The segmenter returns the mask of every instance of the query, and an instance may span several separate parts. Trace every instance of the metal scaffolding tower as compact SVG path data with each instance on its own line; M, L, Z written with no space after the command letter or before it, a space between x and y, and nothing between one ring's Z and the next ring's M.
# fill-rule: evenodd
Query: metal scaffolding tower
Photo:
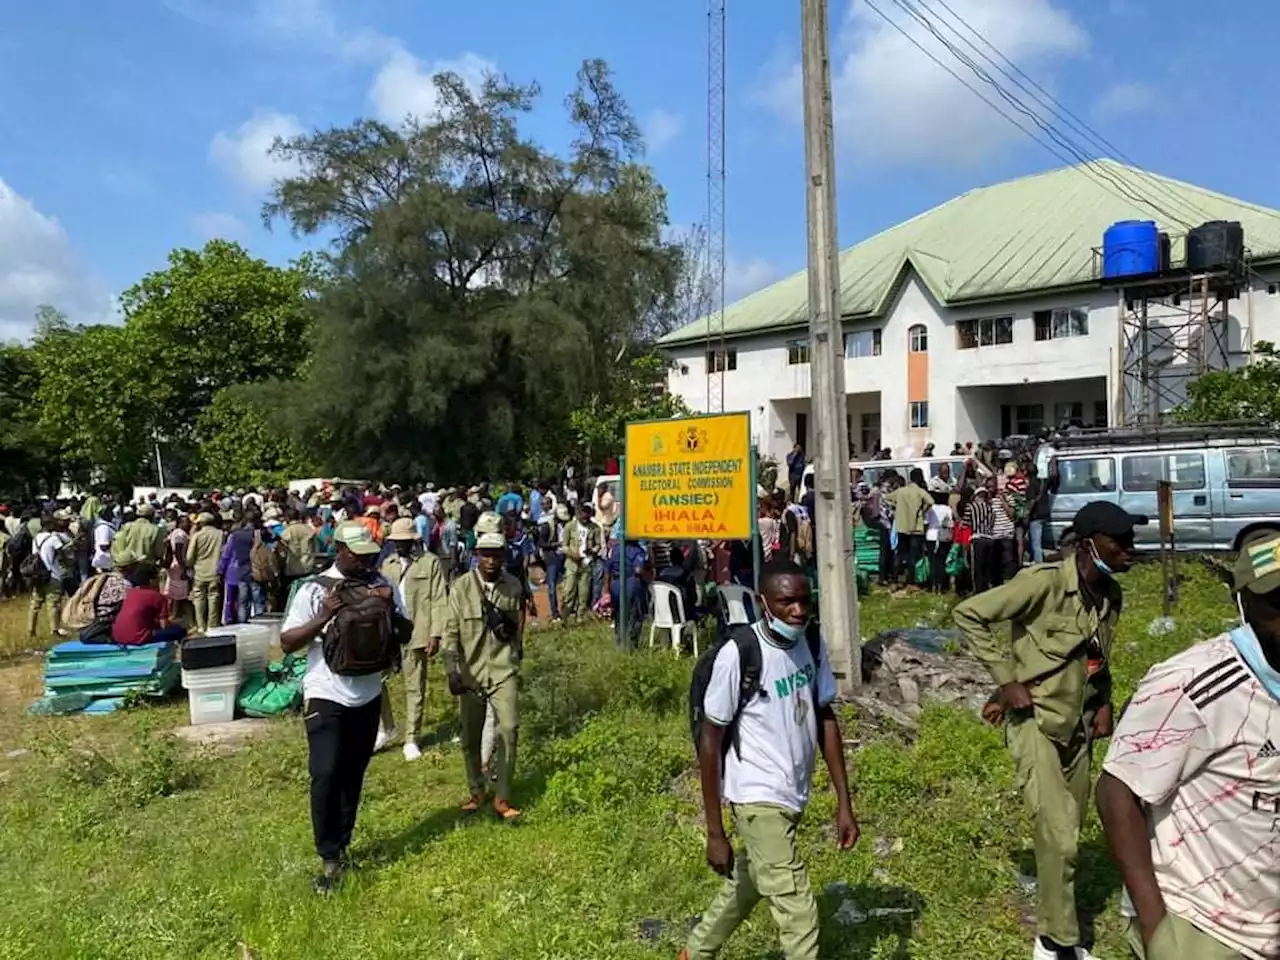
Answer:
M1233 355L1248 353L1248 325L1231 315L1229 303L1247 289L1248 257L1242 266L1203 272L1181 272L1135 279L1118 289L1118 347L1121 373L1116 417L1119 424L1157 423L1186 398L1189 382L1208 372L1230 369ZM1240 331L1236 350L1232 350L1232 324L1234 319Z
M725 339L724 315L725 309L725 118L726 50L725 0L708 0L707 63L708 94L707 117L707 203L705 288L708 296L706 365L707 373L707 413L722 412L724 408L724 376L728 358Z

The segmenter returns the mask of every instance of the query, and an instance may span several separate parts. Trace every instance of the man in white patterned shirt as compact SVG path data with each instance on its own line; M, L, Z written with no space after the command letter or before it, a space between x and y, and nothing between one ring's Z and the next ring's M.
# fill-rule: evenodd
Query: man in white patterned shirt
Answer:
M1154 666L1141 683L1115 731L1098 788L1098 805L1112 853L1119 865L1137 916L1130 921L1129 940L1136 955L1147 960L1277 960L1280 956L1280 710L1280 536L1270 531L1245 543L1234 569L1234 584L1244 625Z

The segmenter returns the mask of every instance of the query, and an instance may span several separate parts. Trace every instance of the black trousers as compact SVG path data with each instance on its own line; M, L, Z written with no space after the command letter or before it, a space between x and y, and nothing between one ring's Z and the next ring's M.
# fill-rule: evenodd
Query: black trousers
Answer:
M904 534L900 532L898 536L898 548L899 574L905 574L905 582L908 584L927 585L923 583L917 584L916 568L924 553L924 546L925 542L923 534Z
M381 708L381 695L367 704L357 707L347 707L324 699L310 699L304 707L304 720L308 737L311 813L316 852L325 861L339 860L349 845L353 831L366 768L373 754Z
M985 538L973 538L972 544L973 589L976 594L1002 584L1013 577L1017 573L1016 544L1012 539L997 540Z
M946 565L952 544L948 541L926 541L926 547L930 562L931 580L930 585L934 591L941 593L946 592L949 588L949 578L946 571Z

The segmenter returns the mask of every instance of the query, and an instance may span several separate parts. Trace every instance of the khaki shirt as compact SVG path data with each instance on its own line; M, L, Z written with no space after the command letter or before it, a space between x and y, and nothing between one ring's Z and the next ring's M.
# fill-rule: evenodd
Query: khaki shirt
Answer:
M953 609L954 620L967 639L973 655L989 669L997 685L1018 682L1029 686L1037 724L1046 736L1066 744L1080 729L1086 710L1110 701L1109 657L1122 604L1121 589L1109 577L1096 587L1103 594L1094 609L1085 608L1074 555L1063 561L1038 565L1022 571L1010 582L967 599ZM1095 641L1102 658L1091 675L1089 641ZM1011 643L997 634L995 626L1007 622L1011 624Z
M931 496L912 482L884 495L883 500L894 507L894 521L899 534L914 535L921 535L925 533L927 512L935 504Z
M426 553L414 558L405 559L394 553L380 567L381 575L401 590L405 608L411 612L414 626L408 647L412 649L424 649L431 638L442 639L449 613L445 578L438 558L434 554Z
M157 564L163 562L165 546L165 538L160 528L149 519L141 517L123 525L112 542L112 559L117 567L148 560Z
M201 526L191 537L186 554L187 565L193 570L194 579L198 581L211 581L217 578L217 566L225 541L224 531L215 526Z
M485 625L482 600L487 593L478 573L473 571L456 580L449 593L443 647L446 670L458 670L468 685L491 689L519 673L522 645L523 587L519 580L503 571L490 599L511 625L514 641L507 643L500 642Z
M587 557L583 556L579 548L580 536L579 532L584 526L578 519L574 518L567 522L563 527L564 547L564 556L575 561L599 554L602 541L602 531L595 523L589 523L585 525L587 530L586 547Z
M280 538L284 547L285 566L284 575L290 577L310 576L314 571L315 529L308 523L294 522L287 525L283 531Z

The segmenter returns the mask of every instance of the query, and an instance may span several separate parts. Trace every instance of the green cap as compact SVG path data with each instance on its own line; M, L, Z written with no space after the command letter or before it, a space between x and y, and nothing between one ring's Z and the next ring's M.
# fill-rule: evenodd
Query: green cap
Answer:
M1267 531L1244 544L1233 568L1234 589L1236 593L1246 589L1258 594L1266 594L1280 589L1280 536L1273 531Z
M381 546L377 543L369 529L363 524L355 522L344 522L337 527L334 536L335 542L345 545L351 552L362 555L373 555L381 552Z

